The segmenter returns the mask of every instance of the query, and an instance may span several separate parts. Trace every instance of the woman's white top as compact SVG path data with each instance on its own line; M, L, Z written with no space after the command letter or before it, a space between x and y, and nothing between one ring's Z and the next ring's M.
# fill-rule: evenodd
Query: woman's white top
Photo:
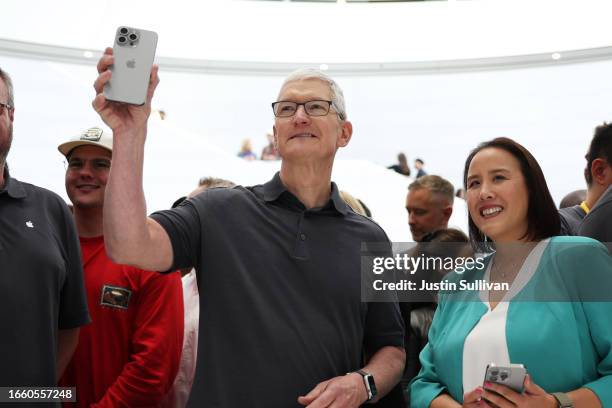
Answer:
M538 243L526 258L518 274L507 292L495 308L491 310L489 299L489 290L480 290L480 299L486 305L488 309L465 339L463 353L463 386L464 394L483 384L486 368L491 362L499 366L507 366L511 363L522 363L510 361L506 336L506 325L509 302L514 296L520 292L536 271L543 253L549 242L548 238ZM493 262L489 262L483 278L486 282L490 282L490 270Z

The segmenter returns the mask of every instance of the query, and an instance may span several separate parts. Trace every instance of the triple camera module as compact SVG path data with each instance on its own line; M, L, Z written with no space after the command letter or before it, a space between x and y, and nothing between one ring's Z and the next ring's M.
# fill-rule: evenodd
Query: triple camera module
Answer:
M127 27L120 27L117 33L117 37L116 41L119 46L130 46L134 47L138 44L139 36L137 30Z

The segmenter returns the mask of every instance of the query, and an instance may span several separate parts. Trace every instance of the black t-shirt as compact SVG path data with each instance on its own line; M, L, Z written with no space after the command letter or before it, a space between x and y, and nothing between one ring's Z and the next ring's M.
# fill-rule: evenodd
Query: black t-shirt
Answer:
M333 182L331 199L324 208L307 210L282 184L278 173L270 183L249 188L211 189L187 201L177 208L151 215L167 230L174 252L173 269L195 265L200 292L200 322L197 369L188 407L250 407L275 408L298 407L297 398L309 392L317 383L361 368L364 350L372 352L384 346L403 346L403 322L396 303L361 303L361 242L389 242L384 231L371 220L355 213L342 201Z
M10 178L7 171L4 189L0 190L0 297L1 301L0 316L0 386L56 386L56 354L58 329L73 329L89 322L79 245L73 218L67 206L59 196L47 190Z

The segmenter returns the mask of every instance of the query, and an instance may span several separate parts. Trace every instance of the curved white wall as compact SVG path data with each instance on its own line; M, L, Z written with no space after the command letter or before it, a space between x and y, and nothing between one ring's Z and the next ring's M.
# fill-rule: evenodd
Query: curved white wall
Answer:
M64 0L53 2L42 0L7 1L2 6L3 21L0 27L0 38L99 50L110 44L117 25L129 25L157 30L160 35L158 56L213 60L328 63L351 62L425 61L518 55L612 46L612 32L608 29L612 3L607 0L479 0L368 4L339 4L217 0L146 1L142 0L114 0L98 1ZM313 37L313 32L324 33Z
M383 165L392 164L398 151L404 151L411 160L418 156L425 159L428 171L439 174L460 186L465 156L481 141L502 135L514 138L531 150L542 166L554 197L558 202L566 192L585 187L582 173L585 153L595 125L612 121L609 97L612 93L612 60L552 67L499 71L401 76L341 77L339 81L345 92L349 116L354 125L354 136L349 146L338 153L340 159L365 159ZM169 124L197 133L189 139L168 137L164 142L178 153L157 165L168 169L170 179L186 180L184 185L174 183L176 190L167 193L171 196L180 196L199 177L208 173L204 166L196 175L181 168L181 160L196 162L202 158L202 143L211 144L231 155L236 153L243 138L251 137L258 152L265 143L265 132L271 128L273 120L270 104L274 99L282 80L280 76L232 76L163 72L153 106L166 110ZM96 76L95 67L0 57L0 66L13 75L16 91L15 141L8 162L22 179L63 191L61 157L55 150L61 138L96 124L100 120L91 108L92 84ZM166 203L156 200L151 208L162 208Z

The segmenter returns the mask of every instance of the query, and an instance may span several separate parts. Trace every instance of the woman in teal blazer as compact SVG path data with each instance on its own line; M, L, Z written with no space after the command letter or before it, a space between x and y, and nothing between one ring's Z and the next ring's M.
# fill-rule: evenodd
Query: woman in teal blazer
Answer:
M411 408L478 407L546 407L571 406L581 408L612 407L612 260L603 244L590 239L578 237L552 237L559 232L559 217L540 168L533 156L522 146L507 138L499 138L482 144L471 153L466 162L464 177L469 212L470 238L474 246L482 252L492 239L496 254L488 257L484 269L472 269L462 274L452 273L446 278L451 282L476 282L484 279L488 282L510 283L510 291L464 291L442 294L429 335L429 342L420 356L422 369L411 385ZM491 352L502 360L523 364L529 373L522 394L502 385L489 383L469 389L463 387L484 378L485 367L478 366L481 352L488 358ZM484 321L497 310L503 316L483 330Z

